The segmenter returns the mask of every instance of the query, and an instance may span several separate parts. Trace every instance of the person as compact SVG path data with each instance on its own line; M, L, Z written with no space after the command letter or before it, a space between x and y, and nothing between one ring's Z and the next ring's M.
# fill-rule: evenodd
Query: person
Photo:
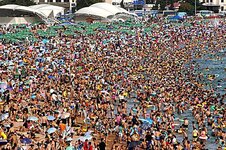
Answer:
M106 146L106 145L103 138L101 138L101 142L99 144L99 150L105 150Z
M91 142L89 142L88 145L88 150L94 150Z
M2 128L0 128L0 135L3 140L7 140L7 136L4 132Z
M147 148L149 148L152 140L152 136L150 132L148 131L145 137L145 141L147 142Z
M198 131L196 128L194 128L193 133L193 140L196 141L198 137L199 132Z
M83 144L83 149L85 150L89 150L88 140L86 139L84 143Z

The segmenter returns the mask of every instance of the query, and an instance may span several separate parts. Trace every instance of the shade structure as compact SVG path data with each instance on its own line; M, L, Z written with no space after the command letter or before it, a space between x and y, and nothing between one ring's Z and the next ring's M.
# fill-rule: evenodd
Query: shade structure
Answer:
M28 12L36 14L45 18L48 17L46 15L39 11L31 8L30 7L22 6L13 4L10 4L6 5L0 6L0 11L2 9L6 9L15 11L18 10L16 11Z
M30 116L30 118L29 116L27 120L34 121L38 121L38 118L34 116Z
M10 5L6 5L0 6L0 24L27 24L41 22L45 22L45 21L47 18L47 16L41 12L37 10L24 6L17 5L13 4L8 4Z
M53 116L47 116L47 120L51 121L55 120L55 117Z
M79 10L75 13L75 21L82 21L86 20L89 21L89 19L92 20L111 21L114 17L115 16L125 14L125 17L128 18L130 18L126 16L130 16L134 17L126 10L122 8L106 3L96 3L88 7L83 8Z
M68 150L76 150L74 146L69 146L65 149Z
M57 129L54 127L52 127L47 130L48 134L52 134L52 133L56 132Z
M121 13L125 13L129 14L129 12L124 9L120 8L110 4L106 3L96 3L90 6L91 7L98 8L104 10L105 10L113 14L114 15Z
M22 141L20 142L24 144L28 144L32 143L32 140L28 138L24 138L19 141Z
M114 14L108 11L104 10L100 8L92 7L87 7L83 8L79 10L74 14L77 16L82 15L93 16L103 18L107 18L109 16L114 15Z
M28 7L36 10L44 14L48 17L56 17L59 13L64 14L64 12L65 8L63 7L53 5L47 4L41 4L37 5L33 5Z

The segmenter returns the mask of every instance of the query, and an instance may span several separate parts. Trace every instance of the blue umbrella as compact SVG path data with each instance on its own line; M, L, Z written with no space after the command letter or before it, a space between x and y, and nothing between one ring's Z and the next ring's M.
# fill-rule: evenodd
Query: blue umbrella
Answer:
M27 120L34 121L38 121L38 118L34 116L30 116L30 118L29 116Z
M47 130L48 134L54 133L57 129L54 127L52 127Z
M45 39L43 39L42 42L43 43L45 44L49 42L49 40Z
M47 77L50 79L54 79L55 77L51 75Z
M35 93L34 95L33 93L31 96L31 99L35 99L36 97Z
M8 118L9 117L9 113L4 113L6 114L2 114L0 117L1 122L2 121Z
M138 119L144 123L147 123L152 124L153 122L153 120L149 118L147 119Z
M32 143L32 140L28 138L23 138L22 140L21 138L21 143L28 144Z
M93 133L89 131L87 132L86 132L84 136L89 136Z
M51 121L55 120L55 117L53 116L47 116L47 120Z
M149 123L150 124L154 123L153 122L153 120L149 118L147 119L146 119Z
M74 140L70 137L69 136L66 140L66 141L70 142L68 141L72 141Z

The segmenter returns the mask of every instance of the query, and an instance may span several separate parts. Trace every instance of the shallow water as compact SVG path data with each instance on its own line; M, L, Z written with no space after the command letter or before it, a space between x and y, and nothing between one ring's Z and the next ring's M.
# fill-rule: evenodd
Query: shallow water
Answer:
M222 95L226 93L226 89L225 91L226 85L226 70L225 72L226 66L226 49L222 52L220 52L215 55L207 54L205 55L203 59L197 59L195 60L199 66L199 69L196 71L203 73L205 77L204 76L204 81L209 84L211 84L216 93L220 93ZM208 75L209 74L213 75L214 74L218 76L212 81L209 81L206 76ZM209 89L209 86L204 87L208 89ZM207 59L210 58L211 56L211 59ZM217 58L218 56L218 60Z
M196 68L196 72L199 73L203 73L204 77L202 80L202 83L207 84L205 87L206 89L210 89L211 86L215 91L217 95L217 93L218 93L222 95L226 93L226 89L225 91L226 85L226 70L225 72L226 64L226 48L224 51L214 54L216 55L211 54L207 54L203 56L205 57L198 59L194 59L194 60L197 64L198 68ZM189 110L180 115L176 114L175 116L179 118L188 118L188 119L190 123L188 130L188 136L189 140L192 140L192 121L196 121L195 120L192 114L191 110ZM213 150L217 149L218 145L215 142L216 137L210 136L208 140L207 141L206 146L205 148L209 150ZM207 79L207 75L209 74L213 75L214 73L217 77L213 80L211 81ZM178 141L180 141L181 142L183 138L182 135L178 135L177 137ZM209 126L208 129L208 135L211 135L211 128ZM226 100L223 101L226 102Z
M199 73L203 73L204 75L203 83L207 83L207 87L206 85L205 88L209 89L210 86L208 85L212 85L212 86L216 92L216 93L220 93L222 95L226 93L226 89L225 91L226 85L226 70L225 72L226 64L226 49L223 51L218 53L213 56L210 55L212 54L206 54L203 58L199 59L194 59L194 60L198 66L198 68L196 68L196 72ZM194 116L193 118L192 112L191 110L187 110L183 114L177 115L179 114L175 114L175 117L181 119L188 118L190 125L189 123L188 132L188 137L191 142L192 140L192 121L195 121ZM218 145L215 142L215 137L210 136L208 140L206 142L206 146L205 148L209 150L213 150L217 149ZM127 108L128 112L134 104L138 104L140 103L134 102L134 99L130 99L128 102ZM211 81L206 78L208 77L205 77L209 74L216 74L218 77ZM180 142L182 142L183 138L183 136L179 134L177 134L177 140ZM212 128L208 127L208 135L211 135L211 129ZM150 113L150 109L149 108L148 113ZM219 57L218 58L218 59L215 58ZM211 60L210 58L211 56Z

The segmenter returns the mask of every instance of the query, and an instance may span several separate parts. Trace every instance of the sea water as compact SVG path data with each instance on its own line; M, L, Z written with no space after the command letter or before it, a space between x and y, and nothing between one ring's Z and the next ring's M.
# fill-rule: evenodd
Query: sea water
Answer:
M205 85L204 88L209 90L212 89L214 90L216 95L217 94L224 95L226 92L226 47L225 49L215 53L209 54L211 53L206 53L202 58L194 59L192 60L197 63L196 64L197 67L195 69L196 73L203 74L203 78L201 82ZM188 119L190 123L188 130L188 136L189 140L192 140L192 127L191 122L195 120L192 114L192 110L188 110L179 116L177 113L176 117L181 118L188 118ZM211 128L207 126L208 127L208 131L209 139L207 139L205 148L209 150L213 150L217 149L218 145L215 143L216 137L211 136ZM214 75L216 76L214 80L210 80L208 79L208 75ZM178 135L177 138L181 142L183 138L182 135ZM226 99L224 99L224 102L226 102Z
M202 58L194 59L193 60L196 64L195 72L198 73L202 73L204 77L201 82L206 85L204 88L209 89L214 89L215 93L218 94L218 93L222 95L226 93L226 69L225 71L226 65L226 47L225 49L213 54L204 54ZM193 115L191 110L188 110L183 113L179 115L180 114L175 114L175 117L181 119L188 118L188 119L190 123L188 129L188 138L191 142L192 140L192 130L193 132L192 125L192 121L196 121ZM212 128L208 127L208 132L209 138L206 142L206 146L205 148L209 150L213 150L217 149L218 145L215 143L216 137L211 136L211 129ZM129 111L133 106L135 104L139 105L139 102L134 102L134 98L128 100L128 106L127 110ZM184 137L180 134L176 134L178 142L182 142L183 138ZM208 75L215 75L216 77L213 81L208 80ZM133 93L135 98L136 96L135 92ZM150 109L149 108L148 113L150 113ZM226 100L223 101L226 102Z

